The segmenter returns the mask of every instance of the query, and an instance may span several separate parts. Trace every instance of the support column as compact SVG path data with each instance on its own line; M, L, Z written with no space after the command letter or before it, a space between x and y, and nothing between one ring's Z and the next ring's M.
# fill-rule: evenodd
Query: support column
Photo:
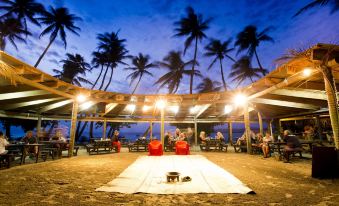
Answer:
M150 121L150 141L152 141L153 135L153 123L154 122Z
M165 114L164 108L161 108L161 128L160 130L161 142L164 150L164 135L165 131L164 124L164 114L165 116L164 112Z
M245 131L247 142L247 152L248 154L252 154L251 138L250 135L250 124L248 108L248 104L247 102L244 106L244 117Z
M40 141L41 133L41 127L42 117L39 113L38 117L37 126L37 141L39 142Z
M272 125L273 119L269 121L268 124L268 131L273 139L273 129Z
M263 124L262 117L260 112L258 112L258 116L259 128L259 133L263 135L264 135L263 128Z
M198 131L196 119L194 119L194 131L195 145L198 145Z
M228 130L229 144L232 145L233 145L233 135L232 122L230 122L232 121L228 122Z
M107 121L108 120L104 119L103 124L103 131L102 138L105 139L106 139L106 138L107 134L106 136L107 126Z
M78 107L78 103L75 99L73 102L72 115L71 122L70 139L69 144L68 157L72 157L73 155L73 154L75 139L76 128L77 120Z

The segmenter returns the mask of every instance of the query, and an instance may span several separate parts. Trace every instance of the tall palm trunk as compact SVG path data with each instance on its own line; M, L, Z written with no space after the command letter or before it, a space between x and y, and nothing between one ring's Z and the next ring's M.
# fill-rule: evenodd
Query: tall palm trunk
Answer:
M104 91L108 91L107 90L111 82L113 75L114 69L115 68L111 67L111 73L109 81L106 86L104 90Z
M51 45L54 41L56 37L55 35L50 41L48 45L45 49L42 54L37 61L34 66L35 67L37 67L44 56L48 50Z
M90 138L94 138L93 133L94 123L92 120L90 124L90 128L89 135L90 133Z
M266 74L259 60L259 59L256 49L254 49L254 53L259 67L262 71L262 75L265 76Z
M3 51L5 50L5 46L6 46L5 40L3 36L1 36L0 39L0 50Z
M93 89L96 85L98 82L98 81L100 78L102 74L104 67L103 66L105 65L102 65L101 68L101 70L98 77L97 78L91 89Z
M190 94L194 93L193 92L193 79L195 70L196 60L197 53L198 43L198 38L196 38L195 41L195 48L193 62L192 68L192 72L190 80Z
M222 60L223 59L219 58L220 65L220 69L222 78L223 86L224 86L224 90L227 91L227 87L224 76L222 64Z
M333 137L335 142L335 145L336 149L339 149L339 137L338 139L339 131L339 118L337 98L336 93L337 95L335 81L332 72L331 68L323 65L320 68L323 74L325 86L325 90L327 94L328 100L327 99L328 104L329 112L331 123L333 133Z
M101 90L104 84L105 80L105 78L107 74L109 67L109 65L107 65L105 72L103 76L103 78L101 84L99 88L99 90Z
M132 93L133 94L134 94L141 80L142 76L142 74L141 74L137 83Z

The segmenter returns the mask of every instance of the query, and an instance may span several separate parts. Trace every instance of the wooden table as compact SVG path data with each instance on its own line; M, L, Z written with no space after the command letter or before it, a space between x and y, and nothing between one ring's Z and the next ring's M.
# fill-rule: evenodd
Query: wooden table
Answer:
M21 153L21 159L20 164L24 164L25 163L25 159L28 153L29 149L33 147L33 148L37 147L37 152L35 154L36 160L35 162L37 163L39 158L41 155L41 146L42 148L43 144L37 144L39 143L31 144L22 144L18 143L20 144L10 144L6 146L6 149L11 150L11 148L18 148Z

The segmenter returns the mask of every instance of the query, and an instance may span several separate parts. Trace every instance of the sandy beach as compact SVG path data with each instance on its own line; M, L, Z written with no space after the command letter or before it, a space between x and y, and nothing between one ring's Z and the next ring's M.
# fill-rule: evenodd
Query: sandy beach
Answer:
M235 153L231 151L227 153L208 153L196 152L192 154L202 154L213 162L231 173L256 192L256 194L241 195L237 194L200 194L164 195L134 194L130 195L115 193L95 192L95 189L105 184L118 175L141 155L147 155L147 153L132 153L124 152L117 154L95 155L89 156L83 150L77 158L63 158L58 160L20 166L15 166L9 169L0 170L1 181L0 190L0 205L320 205L339 205L339 180L322 180L311 178L311 160L295 158L292 163L284 163L273 158L265 159L258 155L251 155Z

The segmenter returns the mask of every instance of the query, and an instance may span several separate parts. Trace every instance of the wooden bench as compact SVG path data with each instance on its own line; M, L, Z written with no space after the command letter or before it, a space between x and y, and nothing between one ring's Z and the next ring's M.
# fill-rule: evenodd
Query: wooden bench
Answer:
M164 146L164 151L167 152L174 152L175 150L175 142L170 142L172 143L166 143Z
M232 146L234 147L234 151L237 153L242 152L247 152L247 145L237 145L236 142L232 142Z
M11 162L14 160L14 156L16 155L7 153L5 154L0 154L0 167L1 169L2 165L4 165L8 168L10 168Z
M304 150L304 149L299 147L297 148L293 148L283 149L283 156L286 160L288 162L290 161L290 157L291 155L294 156L298 153L301 159L302 157L302 153Z
M216 140L210 140L205 142L207 143L205 144L200 144L200 147L201 151L222 151L227 152L228 145L223 142Z
M110 140L100 141L102 140L97 140L90 144L87 144L86 147L87 151L89 154L90 155L93 153L99 154L99 152L107 153L111 153L114 148L116 152L117 150L117 148L112 146L112 144ZM77 149L76 152L77 154Z
M129 153L130 152L144 152L148 151L148 143L150 143L146 140L138 140L134 143L132 143L128 144Z

